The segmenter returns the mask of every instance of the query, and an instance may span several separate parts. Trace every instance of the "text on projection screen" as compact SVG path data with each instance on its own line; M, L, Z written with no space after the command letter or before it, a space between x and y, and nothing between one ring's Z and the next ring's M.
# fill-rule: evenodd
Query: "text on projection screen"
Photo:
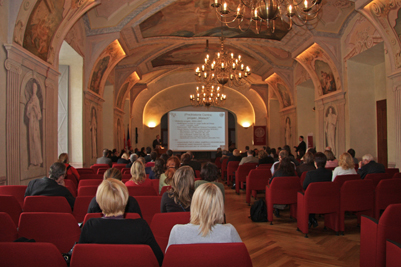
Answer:
M188 151L186 150L199 151L216 150L217 148L226 144L225 139L226 135L225 130L225 116L226 116L225 112L209 112L177 111L169 112L169 120L168 118L169 126L169 149L177 151Z

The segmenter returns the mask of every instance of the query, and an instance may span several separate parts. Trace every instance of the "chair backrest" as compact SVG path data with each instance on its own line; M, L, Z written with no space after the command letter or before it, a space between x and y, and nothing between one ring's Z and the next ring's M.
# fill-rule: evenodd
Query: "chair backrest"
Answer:
M216 266L229 266L252 267L252 262L249 253L244 243L210 243L206 244L193 244L173 245L169 246L164 258L163 267L189 266L193 267Z
M224 158L222 162L221 169L221 170L226 171L227 171L227 164L228 158Z
M384 179L388 179L392 177L389 174L385 173L374 173L372 174L367 174L364 179L369 179L373 180L373 183L375 187L377 186L380 181Z
M171 185L167 186L163 186L159 195L161 196L167 191L171 189Z
M269 193L269 197L274 203L281 204L291 204L297 202L297 192L302 191L302 188L299 182L299 178L296 176L290 176L286 177L277 177L273 179L270 185Z
M100 185L100 183L104 180L102 179L88 179L84 180L81 180L79 183L78 188L82 186L96 186Z
M305 200L307 203L308 209L314 211L314 213L327 213L330 211L334 212L339 210L340 196L340 189L338 184L331 182L315 182L309 184L305 192Z
M74 176L76 175L70 174L69 174L65 177L65 181L66 183L69 182L73 184L75 188L77 188L79 180L78 182L78 179Z
M71 207L70 206L66 198L62 196L26 196L25 199L23 207L23 211L26 212L47 212L68 213L72 213Z
M376 188L376 197L375 195L376 206L380 209L385 209L388 205L393 204L401 203L401 179L384 179L379 182Z
M299 180L302 188L303 188L303 183L306 177L306 175L308 171L304 171L304 173L303 171Z
M124 168L122 169L121 170L121 171L123 175L126 174L130 175L130 168Z
M150 227L154 236L162 251L164 252L167 246L171 230L176 224L188 224L190 221L190 212L172 212L168 213L156 213L153 217L151 222Z
M98 168L96 173L99 175L102 175L103 176L105 172L106 172L108 168Z
M103 175L99 175L95 173L91 173L93 174L82 174L80 177L80 183L82 180L91 179L103 179Z
M20 266L41 267L45 266L60 267L67 267L66 262L61 254L58 250L56 246L50 243L30 242L0 242L0 257L2 266Z
M9 214L4 212L0 212L0 226L1 224L0 231L0 242L12 242L18 238L17 226L11 218Z
M251 178L255 177L259 177L267 179L267 183L272 176L270 169L264 168L258 169L260 168L255 168L257 169L251 169L248 175Z
M260 169L271 169L271 168L273 164L259 164L257 168Z
M200 175L200 171L199 170L195 170L195 178L201 178Z
M76 169L80 175L85 174L95 174L94 170L91 168L76 168Z
M70 192L75 198L77 194L77 190L78 184L75 184L72 180L68 179L63 180L65 181L65 186Z
M221 169L221 160L220 162L221 157L216 157L215 161L214 162L216 166L220 169Z
M92 168L95 173L97 173L97 170L100 168L107 168L107 169L111 167L107 164L94 164L89 168Z
M386 241L386 267L399 267L401 260L401 244L388 239Z
M153 217L155 213L160 213L161 209L161 196L136 196L135 198L137 201L140 207L143 219L147 221L148 225L150 225Z
M374 206L374 200L375 192L374 186L372 180L363 180L359 179L357 180L351 180L345 181L340 190L340 201L342 209L345 207L347 208L344 210L352 211L373 210Z
M347 181L354 180L360 180L361 178L359 174L349 174L347 175L340 175L336 176L334 182L338 184L340 187L341 188L343 184Z
M239 161L230 161L227 165L227 175L233 175L234 172L238 169L239 165Z
M389 177L393 177L393 176L395 173L399 173L399 168L387 168L386 167L385 172L391 176Z
M242 178L247 176L251 170L256 169L257 165L257 163L244 163L246 164L239 165L237 169L236 175L238 175Z
M155 191L157 194L159 191L159 179L151 179L152 184Z
M18 228L19 232L19 237L24 237L30 239L35 239L36 242L46 242L53 243L58 248L61 253L66 253L71 249L75 242L78 242L81 232L74 216L70 213L36 212L23 212L21 214Z
M123 164L113 163L112 166L112 168L115 168L120 170L120 171L125 168L125 166L128 164Z
M3 185L5 186L0 186L0 195L10 195L14 196L16 199L22 208L24 200L25 193L27 186L21 185Z
M397 179L401 178L401 173L396 173L391 177L394 178L399 178Z
M71 267L88 267L111 266L140 266L159 267L159 264L150 246L146 245L134 245L126 244L120 245L112 244L77 244L74 248L71 260Z
M153 186L127 186L129 193L130 196L135 196L133 197L140 196L156 196L158 195L155 190Z
M21 206L15 198L14 196L10 195L0 195L0 212L4 212L8 214L9 215L16 226L18 225L19 218L22 211L22 207Z
M78 196L75 200L73 212L73 214L75 218L78 223L83 222L84 219L86 214L87 214L88 208L90 203L93 198L93 196Z
M84 217L82 226L85 225L85 224L89 219L94 218L99 218L103 217L103 214L101 213L87 213ZM138 219L142 217L137 213L125 213L124 216L125 219Z
M98 186L80 186L78 189L78 196L92 196L92 197L96 195L97 190Z

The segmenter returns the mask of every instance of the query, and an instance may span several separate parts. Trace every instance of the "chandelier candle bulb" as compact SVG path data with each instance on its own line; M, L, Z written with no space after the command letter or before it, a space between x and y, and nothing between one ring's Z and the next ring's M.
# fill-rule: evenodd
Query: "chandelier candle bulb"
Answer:
M241 71L245 70L244 69L244 64L241 64Z
M221 63L221 68L224 69L225 68L224 63Z
M232 66L233 70L237 69L236 68L236 66L234 62Z
M231 58L234 58L234 53L231 53Z
M205 67L206 66L202 65L202 71L205 71Z
M241 55L238 55L238 60L241 61Z

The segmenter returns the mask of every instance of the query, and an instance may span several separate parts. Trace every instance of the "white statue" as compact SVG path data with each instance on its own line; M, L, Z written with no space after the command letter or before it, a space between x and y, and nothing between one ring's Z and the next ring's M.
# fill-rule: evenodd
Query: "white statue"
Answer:
M291 131L290 118L288 117L286 118L285 133L285 144L291 146L290 144L291 136Z
M42 164L43 160L42 155L42 143L40 129L40 125L39 121L43 118L42 117L41 109L39 100L37 96L37 84L33 82L32 92L33 92L32 96L28 102L26 108L26 115L29 120L29 126L28 124L29 130L29 136L30 164L38 166L38 165Z
M333 154L335 154L335 136L337 119L337 115L333 113L333 108L331 107L329 107L329 112L327 116L326 117L326 121L325 130L327 138L327 146L331 147L332 149Z
M97 158L97 123L96 119L95 110L92 110L92 117L91 121L90 126L92 141L92 158Z

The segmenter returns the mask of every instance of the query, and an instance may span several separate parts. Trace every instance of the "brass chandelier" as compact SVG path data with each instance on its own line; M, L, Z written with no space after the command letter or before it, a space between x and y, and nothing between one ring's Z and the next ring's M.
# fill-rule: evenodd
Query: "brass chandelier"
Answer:
M197 86L196 89L196 94L194 94L190 95L190 100L192 105L195 106L204 106L208 107L212 105L215 106L222 106L224 103L226 99L226 95L221 92L220 86L216 86L209 83L207 84L200 86L202 87Z
M238 28L242 31L248 30L254 22L257 34L259 34L263 22L266 22L266 25L273 33L275 29L275 20L279 18L284 21L289 23L289 31L293 25L301 26L318 20L318 16L322 6L322 0L246 0L230 1L230 3L235 2L237 3L233 5L228 3L227 0L211 0L211 6L215 9L218 20L228 27L233 28Z

